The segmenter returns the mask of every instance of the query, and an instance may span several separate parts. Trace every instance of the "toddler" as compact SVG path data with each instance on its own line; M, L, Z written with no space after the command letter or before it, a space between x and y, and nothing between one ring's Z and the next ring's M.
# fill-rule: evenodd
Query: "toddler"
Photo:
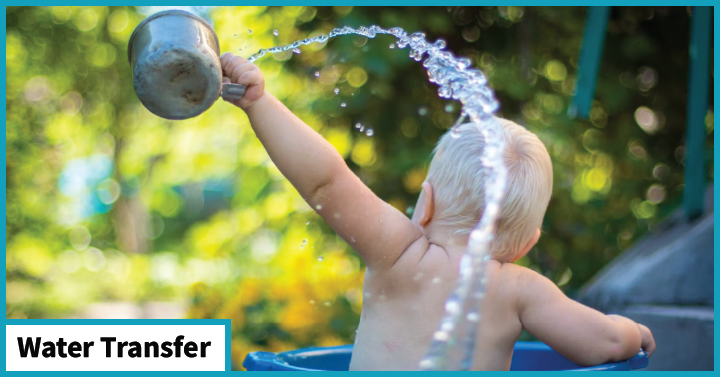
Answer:
M459 139L446 134L439 142L411 219L374 195L348 167L343 159L330 144L264 89L263 75L256 66L241 57L226 54L221 57L224 81L245 85L247 89L242 100L230 101L245 111L257 136L278 168L313 209L357 252L367 265L363 290L363 308L350 366L350 370L417 370L444 313L444 303L457 282L460 259L467 247L468 235L481 216L484 200L482 167L480 162L484 141L478 124L461 125ZM552 192L552 167L546 148L535 135L510 121L500 119L505 143L504 160L508 169L507 192L491 247L492 259L488 262L486 292L478 329L472 370L509 370L514 344L524 329L576 364L593 365L628 359L642 348L651 355L655 347L651 332L644 326L620 316L603 314L569 299L553 282L532 270L513 264L534 246L540 236L540 227Z

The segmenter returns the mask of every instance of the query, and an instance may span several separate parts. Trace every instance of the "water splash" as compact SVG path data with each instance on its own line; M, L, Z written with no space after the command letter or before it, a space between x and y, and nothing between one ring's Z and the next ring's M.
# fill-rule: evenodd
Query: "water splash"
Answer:
M462 104L460 116L451 130L452 137L462 137L459 127L468 117L473 123L482 124L481 133L487 143L480 158L485 176L485 186L486 202L480 221L470 234L467 250L461 260L457 285L446 302L445 313L433 338L429 351L419 364L420 370L468 370L471 366L475 347L474 343L486 281L485 268L490 258L489 247L504 193L507 173L501 157L504 146L500 126L493 116L499 106L493 92L487 85L487 79L481 71L472 68L470 59L455 56L445 49L447 44L442 39L431 43L425 39L425 34L419 32L408 35L403 29L396 27L385 29L376 26L353 28L347 26L334 29L328 34L305 39L283 46L262 49L248 58L251 63L269 53L282 52L312 43L323 43L336 36L354 34L372 39L381 34L394 36L397 40L389 48L410 48L409 56L416 61L421 61L428 74L429 81L439 86L438 97L456 100ZM420 115L427 115L427 108L421 107L419 111ZM450 355L460 355L460 360L450 359Z

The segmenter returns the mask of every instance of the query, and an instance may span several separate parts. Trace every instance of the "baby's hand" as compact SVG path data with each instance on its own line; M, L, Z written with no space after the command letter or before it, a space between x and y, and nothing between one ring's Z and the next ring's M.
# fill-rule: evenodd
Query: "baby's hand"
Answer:
M232 83L244 85L246 89L244 96L239 100L225 100L246 111L257 101L264 95L264 77L258 67L244 58L229 53L225 53L220 60L223 73L223 83Z
M649 358L655 350L656 346L655 343L654 338L650 330L645 326L638 323L638 326L640 330L641 336L641 347L648 355Z

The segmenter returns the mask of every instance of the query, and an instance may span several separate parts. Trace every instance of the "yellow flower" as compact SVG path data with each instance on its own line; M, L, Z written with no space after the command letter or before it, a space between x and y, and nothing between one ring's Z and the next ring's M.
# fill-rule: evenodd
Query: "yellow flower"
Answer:
M261 279L249 278L242 281L238 290L238 299L242 302L244 306L249 306L256 303L261 299L262 291L262 287L264 283Z
M282 329L292 333L297 332L304 329L308 329L321 324L320 318L317 312L318 303L313 304L307 301L294 300L290 302L284 309L279 318L279 325Z

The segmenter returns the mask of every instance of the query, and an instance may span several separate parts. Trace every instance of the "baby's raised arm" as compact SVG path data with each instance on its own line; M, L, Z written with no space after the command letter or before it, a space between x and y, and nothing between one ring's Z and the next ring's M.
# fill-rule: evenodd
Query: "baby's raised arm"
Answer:
M247 87L245 96L240 100L231 102L240 107L247 113L252 127L274 163L312 208L352 247L357 251L369 267L391 267L407 247L422 236L421 231L403 214L374 195L347 166L344 160L331 144L296 116L276 98L264 90L264 79L259 69L245 59L231 54L224 54L221 59L225 82L239 83Z
M628 359L638 353L641 347L650 355L656 347L651 333L646 327L621 316L604 314L570 299L550 280L531 270L525 270L518 282L519 295L518 310L523 327L529 332L577 365L595 365Z

